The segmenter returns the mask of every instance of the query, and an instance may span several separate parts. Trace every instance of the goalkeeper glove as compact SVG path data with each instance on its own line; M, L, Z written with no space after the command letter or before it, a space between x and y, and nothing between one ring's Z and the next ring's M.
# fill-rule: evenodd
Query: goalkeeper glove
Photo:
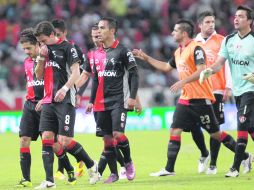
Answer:
M243 79L248 81L252 83L254 83L254 73L247 73L249 74L244 74L243 77Z
M205 79L209 78L213 73L213 70L210 68L208 68L204 70L200 73L199 82L201 85L203 83Z

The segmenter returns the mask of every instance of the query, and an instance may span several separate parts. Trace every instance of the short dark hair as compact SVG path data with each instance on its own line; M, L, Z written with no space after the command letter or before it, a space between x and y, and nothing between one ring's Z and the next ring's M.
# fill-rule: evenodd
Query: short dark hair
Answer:
M66 28L65 22L61 19L55 19L51 21L51 22L53 26L53 27L58 29L62 32L65 32Z
M96 23L92 26L91 30L98 30L98 23Z
M208 16L212 16L215 17L214 13L211 11L205 11L201 13L198 15L197 21L199 24L203 22L204 18Z
M34 33L35 36L37 37L41 35L49 36L53 33L52 32L55 34L54 26L48 21L43 21L39 23L38 23L35 28Z
M177 20L176 24L180 25L180 30L186 32L190 38L192 38L194 34L194 25L190 20L186 20L182 19L178 21Z
M115 29L115 35L117 32L118 28L118 24L117 20L111 17L104 17L100 19L100 21L104 20L108 22L109 28L109 29L113 29L111 28Z
M30 44L35 45L37 44L37 40L33 33L33 29L31 28L25 28L27 29L22 30L20 34L20 42L21 44L29 42Z
M237 7L237 10L245 10L247 13L247 18L253 20L253 13L252 9L246 6L241 5Z

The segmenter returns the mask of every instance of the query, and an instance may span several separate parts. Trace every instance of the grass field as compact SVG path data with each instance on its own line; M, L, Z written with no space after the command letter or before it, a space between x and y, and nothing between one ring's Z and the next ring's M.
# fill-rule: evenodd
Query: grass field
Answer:
M218 174L211 176L197 173L197 165L200 154L193 142L190 134L184 132L182 139L182 144L175 168L177 175L173 177L166 177L154 178L149 176L150 172L156 171L164 167L166 162L166 154L168 139L168 131L144 131L142 132L128 132L127 135L131 143L132 155L137 172L135 180L130 182L126 180L120 181L110 185L106 185L99 181L96 185L89 185L87 174L78 180L78 183L74 186L68 186L62 181L56 181L57 185L57 189L65 190L70 189L89 189L93 190L97 189L114 190L141 190L156 189L161 190L165 189L176 190L254 190L254 173L241 175L237 178L225 178L224 175L228 170L232 163L234 155L223 146L222 147L219 155L218 164ZM0 134L0 189L6 190L9 189L14 189L15 184L21 179L21 173L19 163L19 139L17 134ZM38 185L45 177L42 167L41 150L41 141L32 143L31 147L32 159L31 177L34 187ZM90 134L76 135L76 139L83 145L92 158L98 160L102 149L102 140ZM250 139L247 150L254 153L254 148L253 143ZM106 178L109 174L107 169L103 177ZM231 134L235 137L235 132ZM74 159L70 157L74 164Z

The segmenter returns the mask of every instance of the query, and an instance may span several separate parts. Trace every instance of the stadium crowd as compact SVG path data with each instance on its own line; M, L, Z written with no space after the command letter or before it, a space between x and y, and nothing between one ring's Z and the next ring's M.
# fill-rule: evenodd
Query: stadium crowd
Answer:
M240 4L246 4L254 9L254 5L251 0L155 0L74 0L12 0L10 1L0 0L0 89L17 90L25 90L24 71L22 65L25 55L22 51L18 43L19 33L23 28L33 26L40 21L45 20L51 20L55 18L60 18L65 20L68 26L69 33L68 37L78 44L86 52L93 46L90 35L90 28L101 16L112 16L118 19L119 25L118 38L130 49L137 48L141 48L150 55L158 59L166 61L169 59L177 45L169 34L171 33L174 25L179 18L186 18L195 20L200 11L211 10L215 12L216 18L216 28L218 33L224 35L228 34L234 30L232 24L236 7ZM173 72L167 74L163 74L158 71L155 72L149 65L139 61L140 69L140 87L155 87L160 90L163 87L172 85L177 79L177 74Z

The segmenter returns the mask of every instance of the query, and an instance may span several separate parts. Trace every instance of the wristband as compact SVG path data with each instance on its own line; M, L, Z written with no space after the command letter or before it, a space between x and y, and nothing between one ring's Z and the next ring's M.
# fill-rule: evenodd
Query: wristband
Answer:
M65 85L62 87L63 91L64 89L66 93L69 89L66 85Z

